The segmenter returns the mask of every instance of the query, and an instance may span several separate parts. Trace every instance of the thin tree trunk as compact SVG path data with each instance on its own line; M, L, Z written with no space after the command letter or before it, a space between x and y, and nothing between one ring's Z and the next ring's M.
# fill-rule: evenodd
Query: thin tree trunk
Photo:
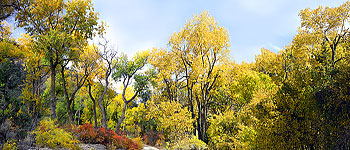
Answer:
M56 113L56 102L55 87L55 86L56 70L54 69L56 69L54 65L53 66L53 62L52 61L50 65L51 75L51 88L50 92L51 96L50 95L51 99L51 116L54 120L55 119L57 118Z
M125 115L127 103L125 101L124 103L121 116L118 121L117 125L116 130L119 130L124 119L125 119Z
M107 129L108 128L107 124L107 120L105 108L102 103L102 101L107 92L109 83L108 80L109 74L110 76L111 71L109 72L107 72L106 75L105 83L106 83L104 90L102 94L98 100L97 99L102 115L102 122L103 126Z
M62 66L61 71L61 73L63 81L63 86L65 98L67 102L67 106L66 107L68 115L68 119L70 125L71 124L73 123L72 116L71 106L72 102L69 98L69 97L66 86L64 71L65 66Z
M96 106L96 102L93 96L92 95L91 88L91 84L89 83L88 87L89 85L89 93L90 97L93 102L93 110L94 114L95 128L97 128L97 121Z
M75 104L75 96L72 96L71 100L70 100L72 104L71 105L71 113L74 114L72 113L76 114L76 112L74 108ZM73 123L74 123L75 117L73 119L73 117L71 114L72 118Z
M67 108L68 116L69 124L73 124L72 114L71 107L70 109L71 104L72 104L70 100L67 100Z
M104 95L102 96L98 99L98 104L102 113L102 118L103 116L102 121L103 127L105 127L107 129L108 128L106 120L107 120L106 117L106 112L104 107L102 103L102 100L104 96L106 94L102 94Z
M121 117L118 121L116 129L116 131L117 133L120 129L121 124L125 118L125 114L127 105L134 100L137 96L139 92L140 91L136 91L136 92L128 101L125 96L125 95L127 87L127 86L129 83L130 79L127 79L127 82L126 84L124 79L124 86L122 94L122 98L124 102L123 108L122 111Z
M191 99L190 102L190 108L192 119L195 119L195 116L193 104L193 99ZM196 123L194 120L193 125L194 128L193 129L193 134L196 135L196 129L197 131Z
M96 101L95 100L91 100L93 101L93 108L94 116L95 128L97 128L97 119L96 106Z

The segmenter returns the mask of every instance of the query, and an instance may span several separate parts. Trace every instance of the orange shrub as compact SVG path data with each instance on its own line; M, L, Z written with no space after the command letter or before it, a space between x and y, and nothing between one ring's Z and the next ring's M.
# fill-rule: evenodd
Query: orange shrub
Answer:
M78 127L78 128L74 130L75 135L76 134L80 141L82 141L86 143L99 143L97 142L96 141L98 133L95 130L91 124L84 124L79 126Z
M107 146L108 148L113 149L140 149L143 147L142 142L135 142L128 138L124 135L119 135L112 130L104 128L94 129L92 125L90 124L85 124L78 126L74 131L73 129L74 134L82 141L86 143L102 144Z

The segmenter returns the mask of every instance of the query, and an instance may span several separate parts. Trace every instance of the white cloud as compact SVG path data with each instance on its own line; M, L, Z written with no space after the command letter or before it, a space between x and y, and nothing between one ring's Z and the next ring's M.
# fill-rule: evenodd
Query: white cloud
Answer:
M209 1L195 0L187 1L183 0L175 1L161 1L151 0L147 1L139 0L132 0L128 1L122 0L109 0L105 1L97 0L92 1L96 7L96 11L100 12L102 20L105 20L110 26L107 37L111 39L122 52L126 53L131 57L136 51L145 50L154 47L162 47L166 48L169 36L174 32L178 32L184 25L187 20L191 18L193 14L197 14L206 9L214 16L221 26L225 27L229 31L231 40L231 54L237 62L244 60L248 62L254 60L254 56L259 53L263 46L274 51L278 51L282 47L289 44L295 34L300 23L298 14L300 10L308 7L315 8L320 4L326 6L338 6L346 0L337 1L299 0L292 1L280 0L229 0Z

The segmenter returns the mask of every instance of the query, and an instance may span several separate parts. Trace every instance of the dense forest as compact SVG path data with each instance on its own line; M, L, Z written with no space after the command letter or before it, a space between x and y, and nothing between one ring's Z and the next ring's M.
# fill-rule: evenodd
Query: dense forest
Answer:
M107 23L101 21L90 0L1 0L0 6L0 144L3 149L27 149L34 146L40 147L78 149L81 143L102 144L109 149L142 149L143 144L168 149L350 149L350 23L350 1L334 8L320 6L316 9L303 9L299 14L301 23L292 41L277 53L263 48L252 63L235 63L230 57L230 38L227 30L223 27L206 11L196 14L185 23L182 29L170 35L167 47L151 49L139 52L132 57L117 51L109 40L105 38ZM12 36L13 26L23 28L25 32L19 38ZM16 21L11 25L5 21L12 18Z

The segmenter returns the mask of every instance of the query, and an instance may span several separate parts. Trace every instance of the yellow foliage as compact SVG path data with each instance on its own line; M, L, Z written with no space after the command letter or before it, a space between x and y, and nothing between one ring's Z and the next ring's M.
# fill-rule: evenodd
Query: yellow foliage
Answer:
M193 131L193 125L194 119L192 119L191 114L188 110L187 108L182 108L182 106L179 102L171 101L161 102L157 104L153 101L149 101L147 104L149 108L149 113L146 118L152 119L152 118L156 120L157 124L157 129L158 131L162 131L166 137L166 139L170 140L174 142L183 137L189 132Z
M16 142L13 140L9 140L2 146L2 150L17 150L18 149L17 146Z
M137 126L143 122L141 121L147 121L146 115L149 113L149 110L145 108L145 106L143 102L136 107L131 108L133 109L128 109L126 112L126 116L124 121L122 125L123 126L125 127L126 131L127 131L134 134L135 135L140 135L141 131L141 127L139 126Z
M144 145L142 139L143 138L137 137L135 138L132 139L132 141L137 144L135 145L138 145L138 149L141 149L139 150L143 149Z
M11 37L12 31L12 27L6 21L2 21L1 23L0 21L0 63L4 62L7 58L11 57L18 58L22 57L22 52L20 48L16 45L15 39Z
M199 140L197 136L190 136L192 137L187 137L180 139L176 142L170 145L168 145L167 149L182 149L187 150L189 149L194 150L192 149L199 150L208 149L208 147L206 143L200 140Z
M57 124L55 124L55 121L50 119L45 119L40 122L40 124L36 130L32 132L35 136L35 142L37 146L44 147L52 148L57 149L55 148L62 147L72 149L78 149L80 148L76 145L80 143L80 141L75 139L74 139L73 135L72 135L68 132L67 132L63 129L59 128Z

